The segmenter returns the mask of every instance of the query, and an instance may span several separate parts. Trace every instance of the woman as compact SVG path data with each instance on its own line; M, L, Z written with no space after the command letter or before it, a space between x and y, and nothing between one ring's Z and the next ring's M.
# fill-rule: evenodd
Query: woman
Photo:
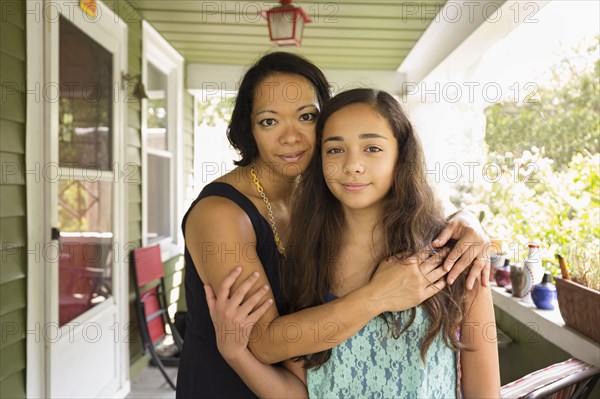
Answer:
M329 86L321 71L303 58L287 53L272 53L261 58L245 75L240 86L228 132L229 141L241 156L237 168L208 185L190 207L182 223L186 245L185 287L188 310L188 321L178 376L177 397L253 397L252 393L246 384L253 384L253 379L240 378L221 356L202 286L206 283L217 288L226 278L235 280L234 289L246 279L256 284L249 294L263 293L278 306L262 303L266 312L252 329L253 337L248 346L257 358L266 363L274 363L297 356L326 350L352 336L377 315L385 311L400 311L414 307L432 295L446 283L440 278L452 268L447 279L450 284L475 259L467 284L472 286L479 275L484 283L488 281L489 267L481 254L488 241L479 224L467 215L456 215L438 237L437 247L442 246L451 238L459 238L457 246L436 272L436 287L431 286L419 270L432 265L417 261L415 268L402 268L391 261L382 261L372 280L365 286L340 300L280 317L278 310L280 303L278 258L285 250L290 203L299 176L306 168L315 148L315 122L322 104L329 99ZM402 286L405 281L413 281L410 287ZM219 334L225 336L229 332L220 328ZM243 341L247 337L232 337ZM282 367L280 372L289 375Z

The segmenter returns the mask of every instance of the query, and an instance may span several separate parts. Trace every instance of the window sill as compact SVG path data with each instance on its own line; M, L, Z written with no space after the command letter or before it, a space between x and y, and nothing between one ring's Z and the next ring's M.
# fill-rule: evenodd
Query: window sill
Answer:
M519 321L541 335L550 342L572 355L574 357L600 368L600 345L565 325L564 321L557 306L554 310L543 310L539 309L533 304L529 304L518 298L514 297L503 288L498 286L494 283L490 283L494 305L506 312Z

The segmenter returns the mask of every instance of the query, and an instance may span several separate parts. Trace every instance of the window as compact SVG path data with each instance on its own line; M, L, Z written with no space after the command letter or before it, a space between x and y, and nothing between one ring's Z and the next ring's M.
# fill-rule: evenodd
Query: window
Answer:
M178 243L178 222L181 218L182 210L182 166L180 161L182 150L182 105L183 83L183 58L148 24L144 21L143 56L142 74L147 97L142 103L142 157L143 195L142 204L143 214L142 227L142 245L162 244L163 253L170 248L176 250L174 244Z

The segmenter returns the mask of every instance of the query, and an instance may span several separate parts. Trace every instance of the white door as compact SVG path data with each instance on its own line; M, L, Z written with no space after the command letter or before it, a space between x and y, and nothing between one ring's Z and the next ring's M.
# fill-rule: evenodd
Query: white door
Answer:
M46 391L49 397L108 397L122 390L127 378L127 329L125 324L127 255L124 232L127 221L124 211L124 186L119 171L123 169L124 103L120 72L125 71L127 34L123 23L99 2L94 16L87 15L75 2L59 2L52 0L50 11L55 13L46 17L46 100L48 145L43 174L49 198L46 212L57 254L46 257L47 266L46 285L48 296L44 336L47 344Z

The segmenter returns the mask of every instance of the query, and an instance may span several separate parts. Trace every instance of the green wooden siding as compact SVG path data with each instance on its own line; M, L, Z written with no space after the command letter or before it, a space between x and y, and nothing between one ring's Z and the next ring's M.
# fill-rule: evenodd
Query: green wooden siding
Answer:
M0 26L0 64L2 71L0 79L0 159L0 194L2 198L0 210L0 329L5 333L0 341L0 398L22 398L26 396L26 326L27 312L26 303L27 273L26 244L27 240L26 211L26 179L35 178L35 175L25 174L26 112L25 94L26 74L26 41L24 0L10 3L19 7L15 13L9 7L2 7ZM130 100L128 107L128 128L126 133L128 169L132 163L135 168L127 183L128 205L128 245L141 246L142 197L141 192L141 102ZM133 13L127 1L105 1L128 25L129 73L135 75L141 72L142 27L140 14ZM193 97L185 92L184 107L185 184L186 204L190 201L189 195L193 192L193 126ZM183 296L182 288L178 286L182 280L182 261L179 255L165 262L169 301L175 302ZM130 294L131 338L130 352L131 370L137 370L148 358L142 351L132 298ZM134 290L130 284L130 293Z
M128 177L127 181L128 205L128 227L127 248L140 247L142 238L141 215L142 198L141 189L141 102L134 97L129 97L128 102L127 116L128 120L128 127L125 133L127 146L126 151L126 170ZM142 59L142 32L141 19L137 13L133 12L126 1L109 0L105 2L118 16L124 20L128 27L128 73L133 76L140 74ZM142 355L142 348L133 299L134 293L133 280L130 275L129 293L130 325L130 363L136 362Z
M141 102L132 100L128 105L128 113L127 145L126 154L127 172L131 171L131 164L136 168L127 184L128 202L128 247L137 247L141 246L142 228L142 195L141 174L142 168L141 145L142 141L141 126ZM141 73L142 65L142 16L126 1L117 1L113 0L104 2L128 24L128 72L132 75L137 75ZM184 95L184 145L185 149L184 194L193 192L193 161L193 136L194 132L193 119L193 98L187 91ZM132 279L130 276L129 293L130 325L130 351L131 375L133 379L150 357L144 355L141 343L138 323L137 323L134 303L135 293ZM183 286L179 287L182 277L182 263L182 256L176 256L164 262L168 301L173 303L183 296ZM189 197L183 199L187 205Z
M25 336L26 316L26 275L27 271L25 251L27 235L26 220L25 156L26 84L26 41L24 9L24 0L3 4L0 22L0 92L0 196L2 200L0 204L0 330L2 334L0 341L0 398L24 398L26 383L26 340Z

